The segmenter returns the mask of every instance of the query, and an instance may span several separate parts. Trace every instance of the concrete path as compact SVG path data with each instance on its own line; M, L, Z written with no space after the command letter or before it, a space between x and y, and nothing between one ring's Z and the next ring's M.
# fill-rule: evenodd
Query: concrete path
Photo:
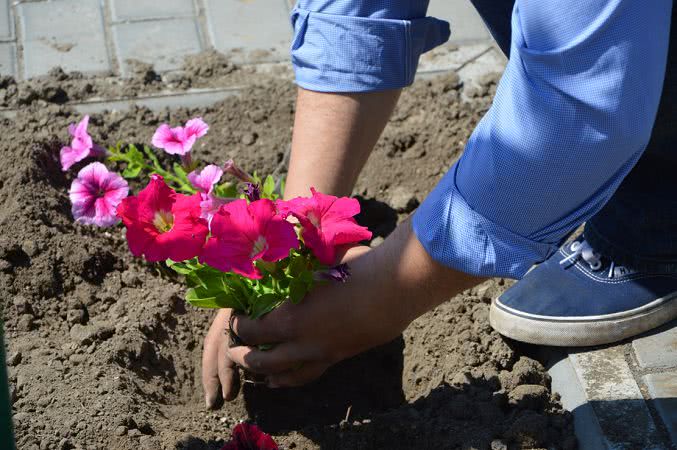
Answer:
M677 322L673 322L651 332L624 343L595 349L571 349L567 352L546 348L544 353L549 361L554 390L561 394L565 408L574 412L576 430L582 450L593 449L631 450L636 449L666 449L677 448Z
M185 56L213 48L241 64L256 64L268 62L287 61L292 33L289 17L293 0L66 0L22 1L0 0L0 74L11 75L19 79L27 79L45 74L53 67L60 66L66 71L78 71L90 75L115 75L126 76L130 74L130 59L153 64L158 72L164 72L179 69ZM422 71L442 70L456 67L492 52L490 36L467 0L432 0L430 15L453 21L454 36L450 45L438 50L435 56L427 55ZM501 57L497 52L492 58L500 63ZM464 49L460 52L456 44L464 44Z

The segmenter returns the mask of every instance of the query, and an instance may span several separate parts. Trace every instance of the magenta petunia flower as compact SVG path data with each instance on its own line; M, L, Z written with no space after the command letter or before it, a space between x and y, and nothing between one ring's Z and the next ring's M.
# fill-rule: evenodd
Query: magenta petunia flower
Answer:
M339 198L317 192L314 188L311 188L312 197L308 198L301 197L286 201L278 201L277 206L282 216L286 217L291 215L297 218L303 227L301 235L305 243L322 264L331 265L336 264L337 247L357 243L371 238L371 232L365 227L358 225L354 218L360 211L360 205L356 199L344 197Z
M80 223L106 227L116 224L119 220L116 214L116 208L128 194L128 184L119 174L109 171L102 163L94 162L81 169L71 185L69 196L72 203L72 213L76 221Z
M131 196L123 200L117 208L117 213L127 229L126 235L130 251L136 256L144 256L147 261L154 262L170 259L177 262L193 258L199 254L205 242L208 232L207 222L200 217L200 194L190 196L177 193L170 188L159 175L152 175L149 184L136 196Z
M240 423L234 427L231 440L224 445L221 450L278 450L278 446L270 435L262 431L259 427L254 424L244 423Z
M189 153L198 138L203 137L207 132L209 128L207 124L200 118L195 118L188 121L184 127L178 127L172 128L167 124L160 125L152 137L152 145L158 148L163 149L168 153L184 156Z
M105 154L105 149L93 142L87 131L89 120L89 116L85 116L77 125L73 124L69 125L68 131L72 138L71 145L62 147L60 154L60 160L63 172L67 170L78 162L90 156L97 156Z
M245 199L238 199L221 207L214 216L211 225L211 235L200 256L200 261L220 270L226 272L232 271L253 279L262 278L259 270L255 267L254 262L259 259L269 262L274 262L288 257L290 249L299 249L299 242L293 225L276 214L275 206L273 202L267 199L262 199L248 204Z

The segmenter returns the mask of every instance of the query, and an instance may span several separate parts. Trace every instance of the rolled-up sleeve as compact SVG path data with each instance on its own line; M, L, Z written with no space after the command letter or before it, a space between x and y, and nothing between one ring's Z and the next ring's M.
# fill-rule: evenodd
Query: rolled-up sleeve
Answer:
M521 278L533 264L544 260L553 253L569 233L602 208L640 157L649 141L659 102L665 70L672 1L656 0L648 4L631 0L540 0L536 2L517 0L512 19L512 38L510 60L500 82L493 104L470 138L462 156L417 210L413 219L413 229L418 239L433 258L444 265L472 274Z
M323 92L368 92L400 88L410 85L413 81L420 55L447 41L451 33L448 22L425 16L429 0L300 0L293 10L291 18L294 30L294 36L291 48L291 57L297 84L305 89Z

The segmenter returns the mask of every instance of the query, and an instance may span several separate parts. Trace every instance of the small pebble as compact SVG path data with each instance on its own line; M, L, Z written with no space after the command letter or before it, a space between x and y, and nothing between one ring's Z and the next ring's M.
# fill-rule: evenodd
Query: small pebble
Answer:
M24 253L25 253L30 257L37 255L38 251L38 247L34 240L26 240L22 243L21 247Z
M8 359L7 360L7 365L12 367L17 365L21 363L23 354L19 351L14 351L16 352L11 353Z
M241 140L242 144L247 145L251 145L255 143L258 137L259 136L255 133L247 133L242 136Z

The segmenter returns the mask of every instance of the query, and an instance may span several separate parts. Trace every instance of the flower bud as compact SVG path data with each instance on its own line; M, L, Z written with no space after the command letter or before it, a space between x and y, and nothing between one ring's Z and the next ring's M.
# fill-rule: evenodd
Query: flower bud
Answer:
M228 159L230 160L226 161L223 167L223 171L237 178L241 181L246 182L252 182L252 177L247 173L241 169L236 165L232 159Z

